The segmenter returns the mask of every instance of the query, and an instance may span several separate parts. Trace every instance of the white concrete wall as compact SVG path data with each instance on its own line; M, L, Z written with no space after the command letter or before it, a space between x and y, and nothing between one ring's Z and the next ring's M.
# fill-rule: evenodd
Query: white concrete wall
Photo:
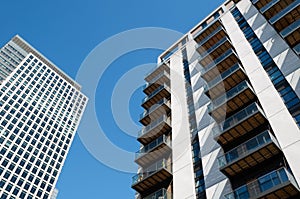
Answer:
M171 87L172 93L171 97L172 119L172 128L173 164L173 199L196 199L195 192L194 170L193 169L191 139L189 125L185 86L183 70L182 56L180 51L171 56L170 61L170 69Z
M299 156L300 142L300 132L298 127L291 116L282 100L267 74L264 70L259 60L253 51L252 48L244 36L238 25L231 14L232 13L226 13L223 17L224 26L232 42L250 80L261 104L268 119L281 147L286 158L293 172L298 183L300 183L300 172L299 168L300 162ZM244 0L239 3L237 7L241 10L242 13L247 13L252 8L250 1Z

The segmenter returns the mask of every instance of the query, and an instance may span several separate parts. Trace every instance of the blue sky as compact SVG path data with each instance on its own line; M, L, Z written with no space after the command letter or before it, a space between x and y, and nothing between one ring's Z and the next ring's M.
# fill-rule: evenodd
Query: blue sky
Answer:
M150 27L160 27L172 29L180 32L185 33L223 2L223 0L193 0L183 1L159 0L145 1L131 0L127 1L121 0L32 0L26 1L14 0L0 2L1 31L0 38L1 46L16 34L20 35L74 79L81 64L91 50L101 42L116 34L133 28ZM134 192L130 187L132 174L114 170L97 161L83 146L78 136L76 136L57 185L59 192L59 199L81 199L86 198L93 199L112 198L121 199L133 198ZM121 76L136 65L155 62L161 51L157 50L145 49L146 50L135 51L125 55L116 60L105 73L104 78L100 81L97 91L96 100L97 114L108 138L116 145L125 150L135 152L139 148L135 138L126 134L115 124L110 107L113 86ZM139 106L143 95L139 87L131 97L129 109L133 120L137 121L142 110Z

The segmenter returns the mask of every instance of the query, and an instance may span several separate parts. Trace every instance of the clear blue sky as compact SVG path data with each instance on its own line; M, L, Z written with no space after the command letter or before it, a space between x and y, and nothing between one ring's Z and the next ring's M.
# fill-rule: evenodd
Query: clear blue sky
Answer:
M120 32L134 28L147 27L160 27L172 29L180 32L185 33L223 2L223 0L190 0L186 1L172 0L154 0L150 1L132 0L32 0L25 1L18 0L2 0L0 4L1 27L0 42L1 46L16 34L20 35L68 74L74 78L78 69L85 58L92 49L102 41ZM58 182L59 195L58 199L100 199L104 198L129 199L134 197L134 191L130 188L132 174L116 171L100 163L88 153L77 135L76 136ZM139 64L155 62L157 57L161 52L157 50L144 50L130 53L113 63L99 87L103 92L97 92L97 105L98 115L106 115L101 122L106 131L109 138L115 145L130 151L137 151L138 145L134 138L123 133L115 124L110 109L110 98L114 82L124 73ZM138 117L142 110L139 106L143 96L140 88L132 96L129 109L133 120L138 121Z

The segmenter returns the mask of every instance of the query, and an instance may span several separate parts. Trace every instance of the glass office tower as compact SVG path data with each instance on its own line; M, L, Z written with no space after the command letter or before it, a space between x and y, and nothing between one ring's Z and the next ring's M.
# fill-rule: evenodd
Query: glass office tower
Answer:
M20 37L16 36L1 49L0 54L0 199L13 198L42 198L46 199L50 198L53 193L57 181L87 102L87 98L80 91L80 86Z
M147 96L141 104L145 110L140 121L145 127L138 135L141 148L136 157L136 162L139 166L138 174L133 178L132 188L137 191L136 198L155 199L202 199L206 198L211 199L224 198L229 199L268 198L299 198L300 168L300 99L300 59L300 0L228 0L186 34L158 58L158 66L145 77L147 82L144 91Z

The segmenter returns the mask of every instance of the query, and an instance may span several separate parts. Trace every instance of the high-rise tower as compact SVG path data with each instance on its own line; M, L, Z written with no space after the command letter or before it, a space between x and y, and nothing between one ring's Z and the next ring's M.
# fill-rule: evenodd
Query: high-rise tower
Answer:
M80 91L80 86L46 58L26 42L20 36L16 36L0 50L0 163L0 199L13 198L29 198L27 199L40 198L47 199L51 196L65 160L87 102L87 98Z
M186 34L158 58L158 66L144 79L148 82L144 89L147 96L141 105L147 110L141 117L141 123L145 126L137 138L142 145L141 150L137 153L136 162L139 166L138 174L133 179L132 188L137 191L137 198L153 199L214 198L240 199L257 198L300 198L300 168L300 129L300 59L300 0L228 0Z

